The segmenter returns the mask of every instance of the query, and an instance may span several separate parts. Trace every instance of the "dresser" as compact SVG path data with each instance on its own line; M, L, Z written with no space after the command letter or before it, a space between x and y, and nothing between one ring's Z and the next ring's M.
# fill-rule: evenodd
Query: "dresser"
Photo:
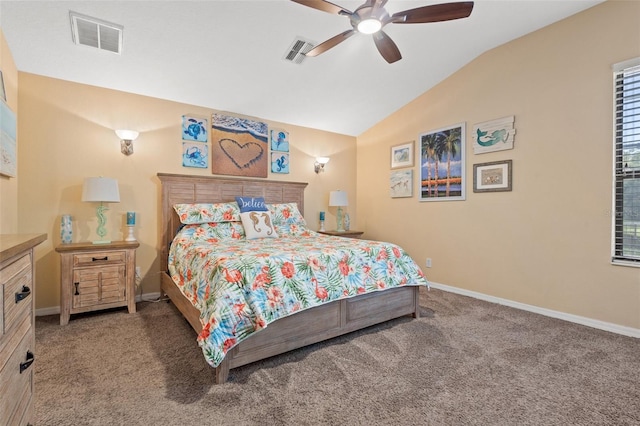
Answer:
M33 381L35 354L34 314L35 310L35 272L34 247L46 240L46 234L1 234L0 239L0 383L0 425L27 425L33 421Z
M135 250L140 246L137 241L115 241L107 244L77 243L60 245L55 249L60 255L61 266L60 295L60 325L68 324L70 315L103 309L127 306L130 313L136 312L135 297Z

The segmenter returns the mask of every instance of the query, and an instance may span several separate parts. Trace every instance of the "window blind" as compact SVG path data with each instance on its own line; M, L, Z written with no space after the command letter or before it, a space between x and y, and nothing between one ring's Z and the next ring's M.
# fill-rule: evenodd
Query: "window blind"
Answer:
M640 65L635 64L614 71L615 97L615 134L614 147L615 151L614 214L613 262L630 262L640 264Z

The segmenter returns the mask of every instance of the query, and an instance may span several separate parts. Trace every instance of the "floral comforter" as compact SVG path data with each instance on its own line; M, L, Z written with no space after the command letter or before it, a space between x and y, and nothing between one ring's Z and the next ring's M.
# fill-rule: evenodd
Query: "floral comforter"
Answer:
M276 238L244 239L241 223L210 224L186 225L175 237L169 256L169 273L182 292L201 313L200 319L204 327L197 339L209 364L215 367L222 361L227 351L244 339L278 319L322 303L394 287L409 285L428 285L424 275L414 261L396 244L327 236L305 229Z

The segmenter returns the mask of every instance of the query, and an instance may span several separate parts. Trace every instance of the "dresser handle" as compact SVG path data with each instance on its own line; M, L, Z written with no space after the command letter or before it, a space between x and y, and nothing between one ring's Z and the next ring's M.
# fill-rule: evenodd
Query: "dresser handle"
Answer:
M92 257L92 261L104 261L102 260L106 261L108 260L108 256L104 256L106 257L100 258Z
M79 289L78 291L79 286L79 282L74 282L75 290L75 291L74 295L79 295Z
M31 351L27 351L26 360L25 362L20 363L20 374L21 374L32 365L35 359L34 355Z
M15 293L15 302L16 304L20 302L22 300L28 297L31 293L31 291L29 287L25 286L23 286L21 292L19 292Z

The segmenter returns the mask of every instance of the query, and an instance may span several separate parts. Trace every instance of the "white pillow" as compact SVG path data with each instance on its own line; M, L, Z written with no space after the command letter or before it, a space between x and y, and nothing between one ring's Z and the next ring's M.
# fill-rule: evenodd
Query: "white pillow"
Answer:
M252 211L248 212L240 213L241 220L245 231L245 235L247 239L268 238L277 238L278 236L271 219L271 215L269 211Z

